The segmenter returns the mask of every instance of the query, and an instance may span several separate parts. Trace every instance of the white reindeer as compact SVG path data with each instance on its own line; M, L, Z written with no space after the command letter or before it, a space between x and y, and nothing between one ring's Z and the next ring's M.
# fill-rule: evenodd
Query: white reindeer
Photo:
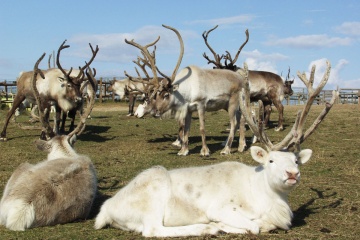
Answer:
M143 83L131 81L127 78L126 79L116 80L111 81L109 86L107 90L110 92L114 92L116 94L121 98L119 99L123 99L127 96L129 99L129 110L127 116L133 116L134 114L134 108L136 100L140 94L143 98L144 87Z
M77 137L85 127L85 122L87 115L89 115L93 106L95 93L92 93L92 103L89 104L84 114L81 118L81 122L74 131L68 135L56 136L47 141L41 140L36 141L37 146L40 150L47 151L48 155L46 160L36 164L22 163L14 172L7 183L0 203L0 224L6 226L9 230L22 231L29 228L67 223L80 219L86 219L91 209L97 190L97 180L95 170L90 158L86 156L78 154L72 147ZM40 119L46 129L52 129L44 119L44 114L39 109ZM35 66L34 75L33 79L36 79L37 71L37 67L42 58L40 58ZM35 95L39 104L39 92L35 88Z
M225 110L229 113L230 129L228 140L220 154L230 154L235 132L236 126L238 122L239 98L239 93L242 88L243 82L243 78L239 74L229 70L213 69L203 69L192 65L184 68L177 73L183 56L184 48L183 42L179 33L176 29L163 25L177 34L180 44L180 53L177 64L170 78L160 72L155 63L155 53L149 53L148 47L155 45L160 37L152 43L145 46L141 46L133 41L124 41L140 49L144 57L145 65L151 67L153 75L152 88L148 88L151 92L149 97L145 99L144 104L139 106L135 115L139 117L149 113L155 116L160 116L171 111L180 124L179 134L181 141L181 148L177 155L186 156L189 152L188 141L191 122L191 116L193 112L197 111L199 118L200 131L202 142L202 147L200 151L200 156L210 156L210 151L206 143L205 128L205 111L212 111ZM243 147L243 141L239 141L239 152ZM158 71L165 79L161 79L156 76ZM125 73L129 80L133 78ZM138 78L134 80L141 81ZM142 115L140 113L142 108Z
M310 82L303 76L309 91L309 101L301 114L298 115L292 131L279 143L274 145L270 142L262 128L257 125L252 119L249 106L250 99L248 79L240 99L242 112L256 134L268 150L255 146L250 147L252 158L260 164L259 166L250 166L237 162L226 162L200 167L194 167L169 170L159 166L148 169L141 173L115 195L104 203L95 221L95 229L99 229L109 225L116 228L138 232L147 237L167 237L196 236L206 234L215 234L221 231L229 233L237 233L242 234L250 232L256 234L279 228L287 230L290 226L293 215L288 202L288 193L299 183L300 177L299 166L307 162L313 153L310 149L300 150L300 144L313 132L332 106L337 95L334 91L332 100L326 106L312 125L304 134L302 130L308 113L313 101L328 79L330 68L328 66L328 71L319 87L314 92L312 88L314 73ZM287 150L295 146L297 150L296 154Z

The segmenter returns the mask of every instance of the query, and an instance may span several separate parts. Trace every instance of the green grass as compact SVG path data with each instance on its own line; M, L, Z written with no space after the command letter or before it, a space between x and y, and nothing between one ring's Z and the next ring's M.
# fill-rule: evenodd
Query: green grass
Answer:
M242 153L236 152L238 141L234 142L232 155L226 156L220 155L221 143L227 137L228 117L225 111L206 113L206 129L208 145L212 153L208 158L200 157L201 142L198 120L194 113L191 129L190 144L190 155L185 157L176 156L178 150L170 145L175 140L178 127L174 119L161 120L148 117L141 119L126 116L127 111L105 111L120 103L96 103L92 116L87 122L86 128L75 145L76 152L90 156L97 170L99 195L96 200L92 213L88 220L69 224L31 229L24 232L13 232L0 225L0 238L5 239L137 239L142 238L140 234L109 228L98 230L93 229L94 219L103 201L117 192L141 171L155 165L162 165L169 169L182 167L211 164L224 161L238 161L255 165L248 151ZM294 213L293 226L289 231L277 230L271 233L241 236L230 234L215 236L192 237L187 239L341 239L356 239L360 234L360 162L359 137L360 113L358 105L335 105L319 128L301 147L313 149L313 158L301 168L302 180L299 186L290 194L289 201ZM23 162L36 163L46 158L46 153L38 151L32 142L39 137L39 130L22 130L11 122L8 128L8 142L0 142L0 193L1 195L7 181L16 167ZM289 131L299 106L285 106L285 131L275 132L273 128L266 131L272 141L279 141ZM323 108L319 106L313 106L308 118L308 122L312 121ZM27 125L28 115L17 118L17 121ZM0 121L3 123L7 110L3 108L0 112ZM275 107L270 119L277 123L277 114ZM247 131L247 140L250 140L251 132Z

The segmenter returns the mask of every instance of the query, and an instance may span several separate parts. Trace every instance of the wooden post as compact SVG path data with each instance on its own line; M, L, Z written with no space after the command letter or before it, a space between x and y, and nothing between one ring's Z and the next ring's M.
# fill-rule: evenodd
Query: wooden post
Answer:
M100 77L99 88L100 92L99 90L99 102L102 103L102 77Z
M116 92L112 91L112 100L115 101L115 93ZM114 77L113 80L114 81L117 79Z

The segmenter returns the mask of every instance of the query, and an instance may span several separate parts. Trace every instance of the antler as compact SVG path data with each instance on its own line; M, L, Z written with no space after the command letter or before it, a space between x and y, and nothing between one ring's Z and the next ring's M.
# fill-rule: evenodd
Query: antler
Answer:
M208 31L204 31L202 35L204 39L205 43L209 49L212 53L214 57L214 60L209 59L209 58L204 51L203 56L207 61L208 59L208 64L211 63L213 63L216 67L220 69L225 68L221 63L221 61L224 56L225 55L220 56L216 53L208 43L207 38L208 40L208 35L219 26L217 24L216 26Z
M91 47L92 55L92 56L89 62L86 62L85 60L85 67L84 65L81 69L81 72L85 71L85 69L87 69L91 64L95 58L99 50L99 48L97 44L96 47L95 52L94 50L91 44L92 43L89 43L90 49Z
M136 68L135 69L138 75L138 78L135 78L129 75L128 75L126 71L123 73L132 81L136 81L144 83L142 84L154 85L153 94L155 94L157 90L161 87L160 84L161 78L158 77L157 73L168 79L172 82L174 81L177 72L180 66L183 57L184 51L184 46L183 41L180 34L176 29L166 25L162 25L162 26L175 32L178 37L180 44L180 54L176 65L174 69L171 77L169 77L164 74L157 68L155 54L156 48L155 44L160 40L160 36L153 42L144 46L137 43L133 40L129 41L125 38L125 42L141 50L141 54L145 57L143 58L138 57L138 61L133 61L142 69L146 76L150 78L145 69L146 66L151 68L153 74L152 81L148 83L145 82ZM148 48L154 45L154 49L152 53L149 52Z
M99 48L97 44L95 51L90 43L89 44L92 52L92 56L89 62L86 62L85 60L85 66L81 67L79 65L79 72L78 76L74 78L70 78L70 74L71 74L73 68L71 67L68 73L63 69L60 63L60 53L63 49L71 47L69 45L65 45L65 44L67 40L65 40L59 48L57 54L57 59L56 63L58 67L62 72L67 79L71 81L75 84L79 84L83 81L85 76L84 71L84 70L88 68L95 58L99 50Z
M50 65L52 54L50 54L48 60L48 67L50 70L51 67L51 63Z
M153 78L152 83L158 87L159 83L157 75L155 59L155 46L153 53L149 52L148 48L153 46L160 40L160 36L154 41L144 46L141 45L137 43L133 40L129 41L126 38L125 41L126 43L131 45L139 49L144 57L145 58L141 60L148 66L150 66L153 74ZM133 76L128 75L126 71L124 71L125 74L130 80L141 81L142 79L139 72L138 71L136 67L135 69L139 77L137 78L131 77ZM144 72L147 74L146 70Z
M85 128L85 124L86 120L90 114L94 106L95 102L95 96L96 96L95 92L96 84L96 79L93 77L96 75L96 71L94 68L94 75L92 72L91 68L88 67L86 71L86 74L90 83L88 87L89 87L90 91L89 98L90 96L90 101L87 106L85 110L81 116L80 117L80 121L76 128L71 132L68 135L68 139L71 139L74 135L78 136L82 133Z
M42 125L42 131L45 135L46 140L50 139L55 136L54 132L49 124L49 122L45 121L45 111L49 111L49 109L42 109L43 105L42 104L36 84L37 77L38 73L41 77L41 78L45 79L45 77L43 73L38 67L39 64L45 56L47 54L43 53L43 55L39 58L34 66L33 76L31 80L31 87L35 97L37 103L39 114L39 118Z
M303 109L298 112L295 122L292 128L282 141L275 145L274 146L265 133L262 126L262 120L257 124L252 120L250 111L249 110L250 103L249 96L249 89L248 74L247 63L244 64L245 72L245 85L240 96L240 108L249 126L259 140L265 145L268 150L294 149L296 151L300 151L300 144L303 142L313 133L330 110L339 94L338 90L333 92L330 102L326 103L323 110L308 129L303 133L305 123L312 104L327 82L329 77L331 66L329 61L327 61L327 69L320 83L316 89L313 88L314 79L315 65L312 68L310 76L310 80L307 80L305 73L301 74L298 71L298 76L305 84L308 90L308 100ZM263 107L261 101L259 101L259 108Z
M62 67L60 63L60 54L62 50L70 47L69 45L65 45L65 44L67 40L64 40L64 41L60 46L58 50L57 55L56 62L57 66L61 71L67 79L70 79L70 75L72 71L72 66L70 69L68 73L66 73L66 72Z
M224 55L225 63L226 68L228 69L232 69L237 66L235 64L237 60L239 55L243 48L247 43L249 39L249 34L248 29L246 29L245 34L246 34L246 38L245 42L241 45L234 59L232 59L231 54L227 51L226 50L226 55ZM231 61L230 62L228 65L227 61Z

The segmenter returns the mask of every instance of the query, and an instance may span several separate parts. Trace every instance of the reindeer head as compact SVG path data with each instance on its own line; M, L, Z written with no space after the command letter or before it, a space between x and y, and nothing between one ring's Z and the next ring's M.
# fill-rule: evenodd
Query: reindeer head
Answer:
M92 52L92 56L89 62L85 62L85 65L81 68L80 65L78 70L73 72L72 68L68 71L63 69L60 63L60 54L62 50L70 47L69 45L65 45L66 39L59 48L57 52L56 63L59 70L63 73L63 77L58 77L58 80L61 87L62 93L64 97L64 101L60 101L58 102L61 108L65 111L67 111L77 106L82 100L82 94L80 90L82 83L86 80L84 71L88 68L95 58L97 53L99 49L97 45L95 51L90 43L89 44Z
M260 171L265 171L267 179L272 189L275 189L280 192L286 192L290 190L298 184L300 180L300 175L299 166L306 163L310 158L312 154L312 150L308 149L301 150L301 151L295 154L290 152L282 151L272 151L268 152L262 148L257 146L252 146L250 149L252 158L260 164L257 170Z
M294 82L295 76L292 80L288 80L290 79L289 73L290 75L290 67L289 67L287 76L284 82L284 95L287 96L291 96L293 93L292 86L291 86Z

